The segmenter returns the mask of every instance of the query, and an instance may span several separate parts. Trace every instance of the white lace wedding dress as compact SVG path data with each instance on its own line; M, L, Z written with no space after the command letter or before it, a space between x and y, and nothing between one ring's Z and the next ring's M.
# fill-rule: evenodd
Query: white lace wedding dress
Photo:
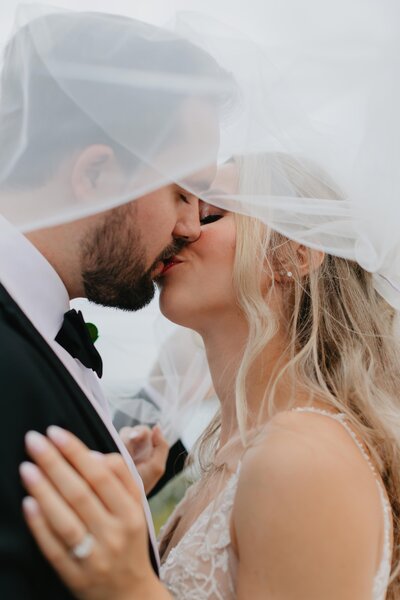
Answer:
M235 587L237 558L231 544L230 533L230 519L239 476L240 465L217 498L204 510L175 547L171 550L161 568L161 578L168 588L175 600L235 600ZM314 408L303 408L296 411L318 413L334 419L343 425L355 442L375 475L381 499L384 523L384 540L381 563L375 576L370 600L385 600L391 565L391 510L382 485L368 456L342 414L334 414ZM162 530L160 537L167 531L173 529L177 511L181 512L185 505L196 491L196 483L189 490Z

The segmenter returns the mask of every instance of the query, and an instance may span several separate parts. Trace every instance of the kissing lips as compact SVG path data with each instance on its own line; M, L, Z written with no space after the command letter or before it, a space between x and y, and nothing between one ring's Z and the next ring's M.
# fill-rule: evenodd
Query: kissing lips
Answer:
M161 276L162 276L173 267L178 264L182 263L183 261L180 260L175 257L171 257L171 258L165 260L164 263L164 267L162 273L161 271Z

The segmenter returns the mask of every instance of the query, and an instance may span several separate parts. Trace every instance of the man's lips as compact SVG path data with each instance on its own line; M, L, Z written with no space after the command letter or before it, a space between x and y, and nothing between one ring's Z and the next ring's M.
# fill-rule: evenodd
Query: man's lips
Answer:
M164 265L165 266L163 261L159 261L154 267L151 272L151 275L153 279L155 279L161 275L164 269Z

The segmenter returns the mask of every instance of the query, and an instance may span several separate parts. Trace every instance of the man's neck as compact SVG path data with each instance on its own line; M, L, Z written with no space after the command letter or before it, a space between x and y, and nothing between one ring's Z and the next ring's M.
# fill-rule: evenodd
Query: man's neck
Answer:
M81 283L77 275L81 272L77 260L77 248L79 248L79 239L66 235L65 229L69 226L63 225L58 226L34 231L26 233L25 236L45 258L55 270L66 287L70 300L74 298L83 297L84 293Z

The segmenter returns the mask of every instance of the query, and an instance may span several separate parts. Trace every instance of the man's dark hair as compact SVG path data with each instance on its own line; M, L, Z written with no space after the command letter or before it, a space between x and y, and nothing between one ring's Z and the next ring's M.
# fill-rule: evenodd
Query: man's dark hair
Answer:
M96 80L96 68L115 67L131 73L133 79L139 71L165 73L172 72L178 75L194 75L222 82L233 83L230 75L223 70L211 56L195 45L152 26L126 17L96 13L54 13L36 19L16 32L5 48L1 84L0 111L0 169L2 185L25 187L42 185L53 174L61 160L68 154L78 150L75 140L79 137L81 148L93 144L106 144L112 147L123 166L131 169L141 161L135 155L135 149L124 144L124 139L131 141L138 139L151 149L155 135L168 126L166 116L175 119L182 101L196 95L189 89L183 93L166 95L165 110L159 115L157 92L150 97L138 87L126 85L126 81L105 82ZM59 78L53 69L82 65L85 69L93 67L93 77L74 80L74 74L67 82L69 91L63 90L63 73ZM38 31L42 27L51 33L51 41L44 59L42 49L38 50L32 30ZM211 99L218 110L229 106L234 99L227 93L215 94ZM9 163L12 156L12 166L4 177L4 166ZM72 128L78 128L79 136L75 136ZM107 128L118 135L110 137ZM76 96L74 85L79 86Z

